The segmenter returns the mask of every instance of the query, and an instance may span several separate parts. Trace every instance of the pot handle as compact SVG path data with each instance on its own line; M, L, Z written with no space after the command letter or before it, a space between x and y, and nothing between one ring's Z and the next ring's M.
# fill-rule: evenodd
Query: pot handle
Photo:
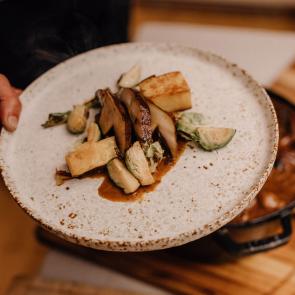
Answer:
M287 243L290 239L292 233L291 212L289 209L288 212L284 212L284 214L272 219L273 220L279 218L280 220L283 231L279 234L275 234L275 235L257 240L249 241L242 243L238 243L233 240L230 236L229 230L225 227L217 231L214 238L219 245L228 252L239 256L252 254L272 249L278 247Z

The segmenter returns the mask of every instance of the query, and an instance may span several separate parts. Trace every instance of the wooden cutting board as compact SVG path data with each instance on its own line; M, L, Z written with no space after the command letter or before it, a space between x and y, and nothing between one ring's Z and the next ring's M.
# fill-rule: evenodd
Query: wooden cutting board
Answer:
M193 257L189 258L185 258L176 253L169 250L141 253L129 253L107 252L98 251L74 245L59 239L39 228L38 235L40 239L54 246L99 264L110 268L137 279L151 284L176 294L207 294L236 295L271 294L290 295L295 293L295 234L288 245L271 251L235 260L230 262L213 264L197 262ZM292 225L295 226L295 220Z

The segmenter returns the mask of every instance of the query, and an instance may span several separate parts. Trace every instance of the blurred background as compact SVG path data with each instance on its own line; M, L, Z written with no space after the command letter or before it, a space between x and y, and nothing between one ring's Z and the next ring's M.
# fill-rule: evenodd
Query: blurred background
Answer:
M291 235L293 221L277 220L284 226L289 224L289 228L283 228L283 233L290 235L281 244L290 243L274 250L239 259L232 257L218 264L200 262L199 258L194 258L194 254L203 252L194 245L180 252L190 253L189 257L185 259L178 253L167 252L143 254L100 254L77 249L58 240L39 229L36 236L36 223L21 210L10 196L1 179L0 195L0 295L10 288L10 294L71 294L67 292L84 286L69 285L63 287L56 282L55 291L61 293L49 293L47 279L76 281L109 288L125 289L126 294L136 293L153 294L294 294L295 286L295 242ZM295 128L294 112L295 96L295 0L138 0L136 1L122 1L125 10L120 12L124 15L124 23L128 25L117 39L109 42L132 41L175 42L215 52L224 56L248 70L259 82L274 92L274 99L284 104L284 116L289 116L285 121L289 133L282 133L294 140ZM274 207L265 213L281 212L282 207L289 206L286 214L290 216L295 197L294 186L295 161L294 146L288 156L294 164L288 171L287 178L293 179L282 189L288 193L291 201ZM77 294L116 294L106 289L101 293L90 293L93 291L77 291ZM268 229L268 235L279 239L282 230L272 232ZM246 212L241 222L249 222L249 214ZM92 262L86 262L77 257L89 257ZM7 31L8 26L2 23L1 31ZM261 239L262 230L254 239ZM4 70L5 66L2 52L1 58ZM14 281L18 276L26 278ZM205 240L205 247L210 243ZM115 4L111 9L117 9Z
M185 0L181 1L171 0L141 0L134 3L131 12L131 21L130 32L132 37L137 26L150 21L173 22L178 22L194 24L200 24L226 26L253 28L260 28L278 30L286 30L290 31L294 30L294 19L295 3L291 0L262 0L258 1L252 0Z

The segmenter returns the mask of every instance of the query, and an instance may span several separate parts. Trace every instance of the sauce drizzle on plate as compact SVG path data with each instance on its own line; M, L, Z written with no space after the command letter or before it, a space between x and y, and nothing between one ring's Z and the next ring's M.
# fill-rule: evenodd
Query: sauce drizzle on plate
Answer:
M102 183L98 189L98 194L102 197L111 201L120 202L125 202L134 201L142 199L143 195L154 190L158 186L161 181L161 179L176 163L184 151L187 144L183 141L178 141L178 149L177 154L174 161L170 161L165 158L161 162L157 168L156 172L153 175L155 180L154 184L147 186L141 186L137 191L132 194L127 195L119 188L115 185L113 183L108 176L106 172L104 176L105 177Z

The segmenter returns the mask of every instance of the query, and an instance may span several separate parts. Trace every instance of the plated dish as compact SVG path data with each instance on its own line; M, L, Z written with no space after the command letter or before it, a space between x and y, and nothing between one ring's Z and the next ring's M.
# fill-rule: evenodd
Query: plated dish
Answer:
M87 131L86 137L79 143L65 156L67 170L57 170L55 174L56 185L61 185L66 181L76 178L80 179L86 177L105 177L98 191L100 196L112 200L123 201L139 199L146 192L151 192L160 182L162 177L176 162L185 148L187 141L192 149L196 145L209 152L225 147L232 139L236 132L234 128L216 127L211 127L205 124L204 114L184 111L192 108L191 91L182 73L178 71L166 73L158 76L154 75L141 80L141 69L140 65L135 65L127 72L121 75L117 83L117 88L115 93L108 88L104 89L98 89L92 99L82 104L75 105L71 111L60 112L49 114L48 119L41 127L48 128L65 124L69 132L74 135L81 134ZM94 110L94 122L88 122L89 112Z
M139 251L159 249L175 246L197 239L214 231L230 221L248 206L262 186L270 172L276 156L278 133L276 116L269 98L263 89L246 73L238 67L215 55L195 49L169 44L134 44L130 43L97 49L78 56L59 65L42 76L26 89L22 95L23 110L18 130L13 134L2 131L0 147L0 155L2 171L5 181L13 196L22 208L45 227L67 240L98 249L128 251ZM187 147L171 169L165 175L155 189L145 192L143 197L133 202L114 202L103 197L98 190L104 180L96 177L73 179L58 187L54 178L56 169L67 170L65 157L86 138L86 132L76 136L71 135L65 126L44 129L41 125L45 122L49 113L71 110L75 106L89 100L98 89L110 88L113 95L117 90L117 78L135 64L141 64L142 78L154 75L158 76L173 72L180 72L189 86L192 108L183 112L203 113L210 127L226 127L235 129L236 133L228 145L220 149L209 152L204 150L199 146ZM90 112L88 122L94 123L95 112ZM123 194L128 198L129 194Z

